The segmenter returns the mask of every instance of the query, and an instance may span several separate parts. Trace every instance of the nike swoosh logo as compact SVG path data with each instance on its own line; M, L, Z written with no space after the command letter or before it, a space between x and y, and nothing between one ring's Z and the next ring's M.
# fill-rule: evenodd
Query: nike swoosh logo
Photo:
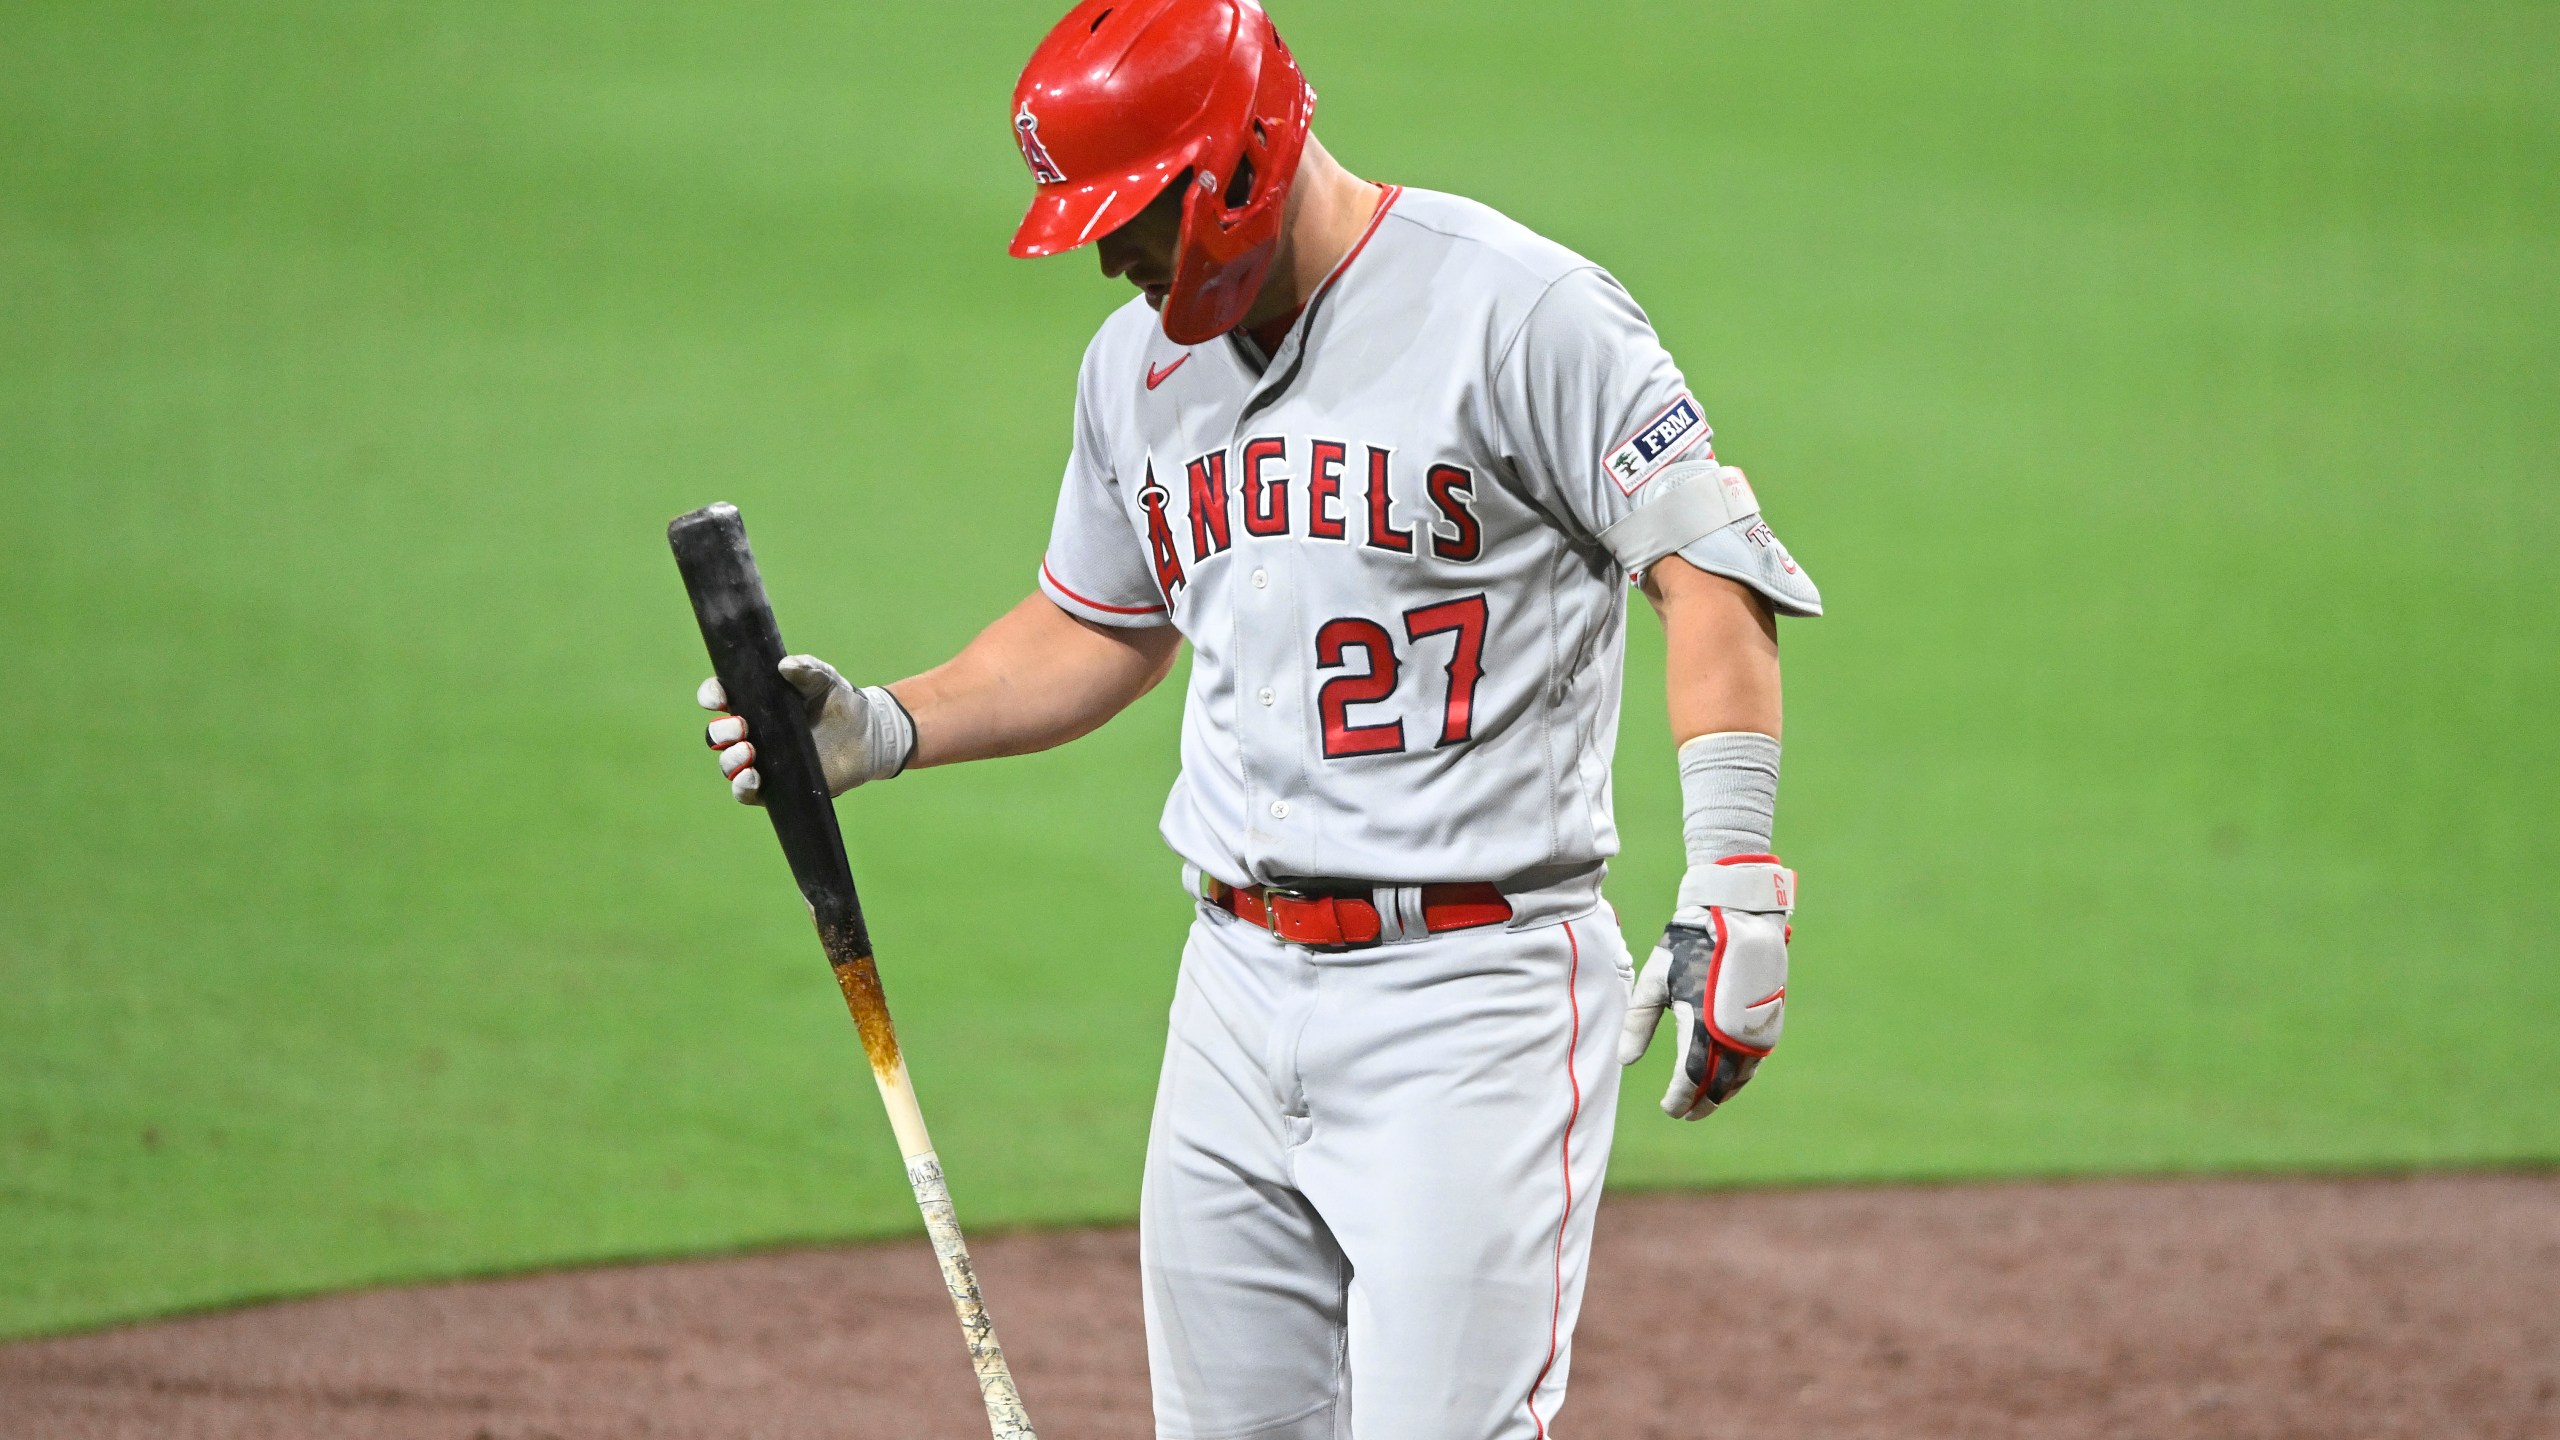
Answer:
M1187 352L1171 364L1160 371L1150 362L1146 379L1146 386L1149 391L1156 389L1191 358L1191 352Z

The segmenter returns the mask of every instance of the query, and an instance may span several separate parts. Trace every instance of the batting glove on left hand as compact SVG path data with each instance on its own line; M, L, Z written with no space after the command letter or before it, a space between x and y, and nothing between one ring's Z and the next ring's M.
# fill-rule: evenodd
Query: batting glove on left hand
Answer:
M1782 1035L1795 874L1770 855L1744 855L1691 869L1681 886L1679 908L1637 980L1619 1047L1621 1065L1634 1063L1648 1051L1663 1010L1673 1011L1678 1039L1672 1078L1661 1108L1674 1118L1696 1120L1712 1113L1748 1082Z

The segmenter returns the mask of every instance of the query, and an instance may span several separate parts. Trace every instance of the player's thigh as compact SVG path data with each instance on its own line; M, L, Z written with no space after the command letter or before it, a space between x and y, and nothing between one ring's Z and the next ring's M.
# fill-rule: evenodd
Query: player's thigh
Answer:
M1294 1185L1289 1152L1301 1103L1273 1058L1313 1000L1304 962L1242 927L1204 918L1194 926L1177 986L1147 1157L1141 1208L1141 1252L1151 1371L1160 1436L1256 1440L1333 1440L1340 1391L1347 1267L1328 1227Z
M1614 1051L1627 997L1625 946L1606 910L1585 919L1515 935L1496 932L1460 947L1414 946L1401 970L1367 970L1339 1013L1319 1013L1324 1063L1340 1072L1317 1091L1314 1134L1298 1161L1304 1190L1334 1225L1353 1271L1348 1336L1354 1431L1362 1440L1473 1440L1540 1434L1560 1399L1619 1089Z

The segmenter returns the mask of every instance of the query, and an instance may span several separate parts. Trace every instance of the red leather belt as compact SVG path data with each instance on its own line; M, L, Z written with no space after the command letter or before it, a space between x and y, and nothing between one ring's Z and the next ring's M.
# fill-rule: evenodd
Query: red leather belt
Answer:
M1373 896L1393 893L1398 887L1343 893L1323 893L1258 886L1237 888L1203 875L1200 888L1205 899L1244 920L1268 930L1285 943L1330 950L1362 949L1386 942L1389 929ZM1400 887L1408 894L1419 888L1420 929L1429 934L1505 923L1514 912L1497 885L1487 882Z

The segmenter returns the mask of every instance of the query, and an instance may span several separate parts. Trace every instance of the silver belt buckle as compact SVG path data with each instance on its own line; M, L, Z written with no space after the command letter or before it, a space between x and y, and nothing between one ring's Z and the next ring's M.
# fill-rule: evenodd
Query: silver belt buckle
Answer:
M1261 888L1262 924L1275 938L1290 944L1304 944L1282 934L1276 902L1280 900L1305 901L1318 898L1309 892L1295 888L1265 885ZM1304 946L1311 949L1328 949L1333 947Z

